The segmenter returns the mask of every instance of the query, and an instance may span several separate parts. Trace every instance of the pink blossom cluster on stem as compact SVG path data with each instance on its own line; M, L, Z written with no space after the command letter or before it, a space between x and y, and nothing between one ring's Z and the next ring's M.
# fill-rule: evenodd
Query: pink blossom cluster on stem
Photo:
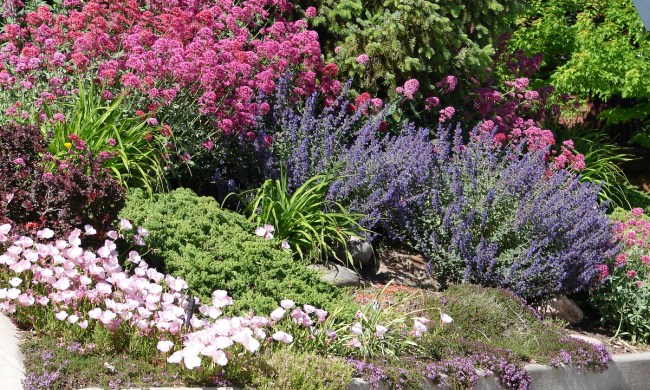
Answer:
M190 6L183 1L152 2L141 0L128 0L116 2L90 0L86 2L65 1L57 14L45 5L34 11L16 15L15 23L8 23L0 36L0 90L13 96L3 108L7 116L25 119L35 114L39 120L48 120L44 107L71 93L77 86L76 77L95 79L104 87L103 98L110 99L124 89L137 96L143 110L152 111L175 100L179 95L187 94L198 103L198 114L210 116L220 131L237 132L252 124L256 115L265 113L269 106L256 102L259 93L273 94L276 80L288 71L296 73L296 94L306 96L317 87L317 74L322 67L321 52L316 32L309 30L305 20L288 21L282 16L293 7L286 0L253 0L216 2L205 0L192 1ZM328 76L320 82L324 92L336 94L340 91L340 83ZM314 16L316 10L308 9L308 16Z

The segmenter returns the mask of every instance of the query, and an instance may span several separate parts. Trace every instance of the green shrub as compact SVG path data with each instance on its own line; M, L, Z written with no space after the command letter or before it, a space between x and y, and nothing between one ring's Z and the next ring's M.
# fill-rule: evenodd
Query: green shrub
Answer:
M345 76L352 77L360 82L360 88L381 95L394 95L396 86L401 86L407 79L418 78L424 91L434 90L434 83L451 73L462 80L485 75L494 52L492 42L507 26L522 2L518 0L482 0L461 2L445 0L390 0L374 1L352 0L303 0L296 3L305 9L309 6L315 6L319 13L314 20L324 52L331 54ZM365 65L357 61L357 56L365 54L370 58Z
M253 372L250 379L251 388L262 390L289 389L318 390L334 390L345 389L351 381L353 372L352 366L346 363L343 358L322 356L311 353L303 353L299 354L283 349L273 353L263 366L252 368Z
M227 290L235 300L234 310L250 309L266 314L275 308L281 299L291 299L300 303L307 303L330 310L341 301L341 294L335 287L320 281L319 277L302 263L293 260L289 252L279 249L279 242L258 237L253 234L254 226L241 215L220 208L213 198L198 196L188 189L179 189L166 194L155 194L151 200L141 191L134 191L129 197L120 217L132 220L135 226L142 226L150 232L146 242L154 249L144 257L149 264L157 265L162 270L185 279L193 293L200 297L203 302L209 302L212 291L219 289Z
M521 361L528 362L533 360L541 364L548 364L553 362L563 350L574 356L584 356L585 360L574 359L575 364L597 369L600 354L605 352L593 348L588 344L568 337L556 326L543 323L530 308L519 298L510 292L502 289L488 288L467 284L451 286L443 294L443 303L442 310L454 319L453 323L443 328L442 332L433 333L423 340L423 348L435 359L446 359L465 354L479 343L487 345L491 348L498 348L512 351ZM439 307L439 298L430 298L426 305L433 308ZM434 308L431 312L432 318L439 313Z

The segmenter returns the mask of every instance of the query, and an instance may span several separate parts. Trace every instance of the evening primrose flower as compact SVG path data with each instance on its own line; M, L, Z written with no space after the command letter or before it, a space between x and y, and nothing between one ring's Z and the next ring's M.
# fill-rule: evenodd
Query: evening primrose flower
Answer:
M453 322L453 321L452 317L445 313L441 313L440 317L443 324L449 324Z

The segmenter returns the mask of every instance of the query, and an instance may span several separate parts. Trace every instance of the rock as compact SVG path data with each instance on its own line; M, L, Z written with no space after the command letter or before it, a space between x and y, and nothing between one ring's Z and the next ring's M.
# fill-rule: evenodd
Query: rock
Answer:
M356 236L351 236L348 241L347 248L352 258L352 267L366 275L373 275L377 272L379 265L375 258L373 248L371 244L363 238ZM346 264L348 261L344 248L339 247L335 255Z
M540 314L554 318L559 318L573 324L581 322L584 317L583 311L572 301L565 295L560 295L549 302L540 308Z
M595 338L583 335L577 334L571 334L570 337L583 341L595 346L604 346L603 342Z
M369 390L370 388L370 384L364 380L360 378L352 378L351 382L350 382L346 388L346 390Z
M376 278L383 281L393 280L399 284L426 289L430 289L436 291L440 291L441 285L435 277L427 271L427 262L423 256L417 252L404 249L394 249L392 248L378 253L379 264L380 263Z
M353 270L338 264L330 263L327 265L316 264L307 266L310 269L321 272L321 280L332 284L338 287L357 286L361 286L363 283L358 273Z

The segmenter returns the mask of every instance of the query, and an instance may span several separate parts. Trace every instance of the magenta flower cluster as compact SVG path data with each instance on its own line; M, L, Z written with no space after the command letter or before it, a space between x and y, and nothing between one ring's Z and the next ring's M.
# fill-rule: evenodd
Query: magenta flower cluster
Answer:
M322 65L320 48L316 32L308 30L306 20L288 21L281 16L293 7L286 0L255 0L215 2L211 0L150 2L141 0L128 0L116 2L92 0L85 2L67 1L54 12L45 5L36 11L17 14L15 23L8 23L0 37L0 90L13 93L15 100L9 101L4 109L7 116L24 119L34 114L41 120L47 119L43 107L70 93L76 86L75 76L97 79L104 87L103 95L107 100L124 89L138 94L143 109L152 111L175 100L179 94L188 94L197 101L199 113L211 117L219 130L227 133L240 131L252 124L255 116L264 112L268 107L257 102L256 96L261 93L269 94L274 91L276 78L290 70L296 73L297 86L294 92L298 95L309 95L316 87L316 76ZM26 90L33 92L35 101L20 101ZM324 88L338 92L334 80L328 79ZM32 104L38 112L28 112ZM315 10L309 9L308 16L313 16Z

